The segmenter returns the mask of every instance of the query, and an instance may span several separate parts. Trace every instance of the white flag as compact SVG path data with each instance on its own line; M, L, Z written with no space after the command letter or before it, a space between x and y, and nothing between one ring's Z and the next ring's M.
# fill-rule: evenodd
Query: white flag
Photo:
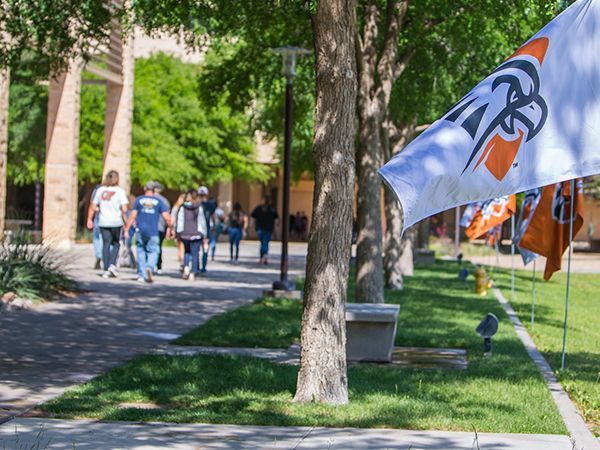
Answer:
M405 228L428 216L455 206L524 191L562 181L600 173L600 0L578 0L528 41L462 99L445 115L383 167L379 173L396 194L404 209Z

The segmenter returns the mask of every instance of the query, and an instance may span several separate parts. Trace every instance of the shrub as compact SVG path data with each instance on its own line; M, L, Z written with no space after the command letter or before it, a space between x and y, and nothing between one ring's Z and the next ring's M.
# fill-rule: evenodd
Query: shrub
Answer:
M77 283L69 277L65 271L66 263L65 257L44 244L30 244L24 235L16 235L9 242L6 238L0 244L0 295L9 292L14 292L18 297L33 300L47 300L68 292L74 292L79 290Z

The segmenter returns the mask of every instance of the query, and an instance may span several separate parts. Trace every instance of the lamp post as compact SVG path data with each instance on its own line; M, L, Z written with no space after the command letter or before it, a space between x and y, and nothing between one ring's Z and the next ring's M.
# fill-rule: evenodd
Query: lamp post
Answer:
M298 56L311 53L304 48L289 46L273 49L274 52L283 56L283 67L282 72L286 79L285 108L284 148L283 169L283 201L282 242L280 276L280 280L273 282L273 290L279 290L290 291L294 290L294 283L288 279L288 250L290 219L289 217L290 201L291 156L292 124L293 86L293 78L296 72L296 63Z

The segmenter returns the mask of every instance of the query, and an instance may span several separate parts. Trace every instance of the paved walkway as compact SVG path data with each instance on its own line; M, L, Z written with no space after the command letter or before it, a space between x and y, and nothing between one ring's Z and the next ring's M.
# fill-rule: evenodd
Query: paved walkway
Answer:
M232 266L227 259L219 256L227 254L226 244L219 244L216 262L209 262L208 274L192 283L180 279L174 248L166 248L165 275L158 277L153 285L139 284L132 270L123 269L119 279L102 280L97 271L91 270L93 261L91 245L77 246L69 255L72 264L82 269L71 272L89 292L76 298L46 304L29 311L14 311L0 315L0 422L44 400L59 394L72 385L86 381L108 369L117 366L138 354L146 353L156 346L200 324L214 315L249 302L256 298L278 278L278 262L275 258L269 266L258 266L257 262L258 243L248 242L242 246L240 263ZM290 263L292 273L299 274L303 270L305 245L292 244ZM278 245L274 244L273 251L278 253Z
M44 419L18 419L0 426L0 448L8 448L73 449L77 450L128 449L144 450L149 449L267 449L410 449L447 450L451 449L470 450L476 449L499 450L573 450L569 437L558 435L539 435L495 434L466 432L419 431L384 429L281 427L273 427L195 424L173 424L157 423L147 424L120 422L70 421Z

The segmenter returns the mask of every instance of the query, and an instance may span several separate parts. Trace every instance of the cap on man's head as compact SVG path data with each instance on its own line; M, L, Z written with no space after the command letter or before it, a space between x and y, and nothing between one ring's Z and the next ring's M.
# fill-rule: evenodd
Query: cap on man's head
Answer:
M144 190L148 191L152 190L153 191L156 187L156 185L157 183L153 181L149 181L145 184L144 189Z
M200 195L207 196L209 193L209 191L207 187L205 186L201 186L200 188L199 186L198 193Z

